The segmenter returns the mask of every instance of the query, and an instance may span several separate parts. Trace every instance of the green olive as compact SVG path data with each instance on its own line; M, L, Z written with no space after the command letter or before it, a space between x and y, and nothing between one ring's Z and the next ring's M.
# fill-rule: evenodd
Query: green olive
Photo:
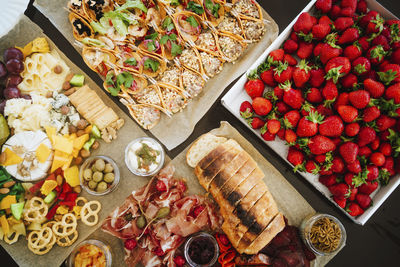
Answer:
M105 166L104 172L106 173L110 173L113 172L114 168L113 167L110 163L107 163Z
M103 182L99 182L101 183L98 183L96 190L98 192L102 192L106 190L107 188L107 183Z
M87 181L90 181L92 178L92 170L90 169L85 169L83 174L83 178Z
M94 163L91 168L93 172L94 172L98 171Z
M104 181L108 183L112 183L114 180L114 173L106 173L104 176Z
M105 167L105 163L103 159L97 159L94 165L95 165L96 169L99 171L103 171Z
M92 180L90 181L89 181L88 185L91 190L92 188L92 190L96 189L97 185L97 182L96 182Z
M159 209L156 215L156 218L159 219L160 219L164 218L168 216L170 212L170 208L168 207L163 207Z
M92 179L96 182L100 182L103 178L103 173L98 171L96 171L93 175Z
M136 224L139 229L143 229L146 225L146 220L144 216L142 215L136 220Z

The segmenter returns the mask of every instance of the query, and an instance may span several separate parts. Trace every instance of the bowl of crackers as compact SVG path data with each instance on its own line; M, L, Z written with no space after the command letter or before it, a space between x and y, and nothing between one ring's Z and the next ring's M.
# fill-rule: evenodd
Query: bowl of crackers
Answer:
M103 242L99 240L93 239L89 239L91 240L86 240L77 245L68 258L66 264L69 267L85 266L108 267L112 267L112 254L111 247Z

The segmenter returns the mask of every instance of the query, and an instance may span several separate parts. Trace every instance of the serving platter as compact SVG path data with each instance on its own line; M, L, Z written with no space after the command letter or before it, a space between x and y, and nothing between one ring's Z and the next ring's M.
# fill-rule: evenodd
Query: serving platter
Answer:
M28 0L14 0L12 1L2 1L2 7L0 10L0 37L4 36L5 35L17 24L27 7L30 1Z

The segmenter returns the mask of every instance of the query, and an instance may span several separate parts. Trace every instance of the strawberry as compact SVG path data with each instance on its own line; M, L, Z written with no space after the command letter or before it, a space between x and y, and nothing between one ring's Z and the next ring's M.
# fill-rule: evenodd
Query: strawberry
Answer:
M257 97L253 99L252 107L253 107L255 113L260 116L264 116L268 114L271 110L272 108L272 104L268 99L261 97Z
M379 46L374 46L369 49L366 54L366 56L369 60L372 65L379 65L383 60L387 53L380 44Z
M297 126L298 122L300 119L300 113L296 110L292 110L288 112L284 115L284 124L285 128L290 129L294 128Z
M288 38L296 42L297 43L298 43L300 39L299 38L296 33L297 32L292 31L290 35L290 38Z
M295 66L297 65L297 61L294 57L289 54L285 54L283 61L288 63L290 67L291 66Z
M271 69L267 70L265 70L265 71L261 73L260 77L265 84L271 87L275 87L277 83L276 82L274 79L274 71Z
M328 24L317 24L313 26L312 30L312 34L313 38L317 39L318 40L322 40L330 33L331 29L330 25Z
M306 172L314 174L318 174L319 170L319 166L312 160L308 160L307 162L306 160L305 168Z
M362 51L359 45L353 44L348 46L344 49L343 54L345 57L349 58L350 61L354 61L354 60L362 55Z
M359 187L359 192L363 194L369 195L376 190L378 186L378 182L374 181L365 181L367 182Z
M281 113L279 114L284 114L288 112L290 109L290 107L283 102L280 101L275 104L277 112Z
M340 47L334 46L336 47L333 47L329 44L324 44L322 50L321 49L320 59L323 64L325 64L331 59L337 57L341 55L343 51Z
M332 161L332 165L331 170L335 173L342 173L344 169L344 163L342 159L340 157L336 156L335 156Z
M348 123L352 122L357 118L358 114L358 110L355 108L351 106L347 105L342 105L338 106L337 110L343 121Z
M281 125L280 121L275 119L272 119L267 122L267 127L268 131L272 134L277 134L281 127Z
M393 157L390 157L390 156L386 158L385 161L384 165L382 165L382 169L383 171L387 171L389 174L391 176L395 174L394 169L394 161ZM382 183L382 180L381 181Z
M377 11L371 10L360 19L359 24L364 28L366 28L370 21L376 18L377 15L379 15Z
M301 59L307 59L312 55L314 46L312 43L308 43L308 42L301 41L299 44L299 47L297 51L297 56Z
M301 32L305 34L307 34L311 31L313 24L313 22L311 16L308 12L304 12L302 13L301 13L293 27L294 32L298 33Z
M273 60L271 61L281 62L283 60L284 56L284 50L282 49L277 49L275 50L270 52L269 56L267 56Z
M380 97L384 94L385 90L385 88L383 84L379 82L369 78L365 80L364 79L363 85L364 83L364 88L370 93L371 97L375 98L379 98ZM399 102L400 100L400 86L399 88Z
M340 207L344 209L346 207L347 199L341 199L334 196L333 199L338 205Z
M346 105L350 104L349 103L348 95L350 95L346 92L342 92L337 98L334 105L334 108L337 110L339 106Z
M297 139L297 135L296 134L293 130L290 129L286 129L285 134L285 141L289 144L293 144L295 143Z
M332 27L333 25L334 27L333 22L329 17L330 16L324 15L320 17L318 21L319 24L327 24L331 26Z
M316 135L311 138L309 143L308 146L312 154L317 155L324 154L331 151L335 150L336 147L332 140L324 136L320 135Z
M317 0L315 4L316 9L319 10L323 13L327 13L331 10L332 6L332 0Z
M279 83L286 83L284 82L289 81L292 79L293 67L289 66L287 62L283 63L280 62L276 68L275 67L273 76L276 82Z
M248 119L250 120L248 121L250 125L253 129L260 129L263 125L264 127L265 122L261 119L257 117L253 117L255 118Z
M346 210L351 216L355 217L363 214L364 212L364 211L357 203L353 203L353 202L349 204Z
M379 167L384 165L385 161L385 156L380 152L375 152L373 153L372 153L369 159L371 163Z
M377 118L376 123L377 126L379 131L384 131L395 126L396 122L396 120L395 119L383 114L382 114Z
M399 104L400 102L400 83L395 83L397 84L392 85L386 89L385 94L385 98L388 99L394 99L395 104Z
M353 61L352 64L352 70L354 74L360 75L364 74L370 71L371 67L371 65L368 59L364 57L359 57Z
M283 46L283 48L285 52L285 53L290 54L291 54L297 51L298 47L298 43L293 40L289 39L287 40L286 40Z
M240 114L242 118L246 119L250 118L254 115L254 111L252 106L250 102L248 101L243 101L240 107Z
M370 100L370 95L368 91L364 90L358 90L349 93L349 100L351 104L355 107L359 109L363 109L364 108L369 104Z
M274 141L276 136L277 135L272 134L268 131L265 131L265 132L261 134L262 138L266 141Z
M372 201L370 196L365 194L357 194L356 196L356 200L358 204L359 204L362 209L366 209L370 206Z
M355 161L356 160L359 148L360 147L356 144L352 142L346 142L339 146L339 152L342 157L346 163L351 163Z
M391 56L391 62L395 63L396 64L400 64L400 48L395 50L394 50Z
M301 91L291 88L291 86L290 82L289 82L285 84L283 89L284 89L283 101L288 105L294 109L300 109L304 101Z
M380 140L384 141L384 142L389 140L388 138L390 134L389 130L385 130L385 131L380 132Z
M279 100L282 100L283 98L284 91L279 84L278 86L274 87L273 93L275 97Z
M309 116L303 117L299 120L297 128L296 133L299 137L308 137L316 135L318 131L318 124L322 123L324 118L324 117L317 112L310 112Z
M337 42L339 45L351 43L355 41L359 38L359 30L356 28L349 28L345 30L339 38Z
M362 79L371 79L375 81L379 80L378 79L378 77L375 70L371 69L371 70L362 76Z
M391 155L392 153L392 146L388 143L385 142L380 144L379 150L383 155L387 157Z
M374 46L381 45L385 51L388 51L390 48L389 42L387 38L381 34L377 36L371 41L371 45Z
M313 87L309 89L306 96L306 100L312 103L321 103L323 100L321 93L319 89Z
M350 189L348 185L344 183L340 183L333 185L329 187L329 191L331 192L333 196L337 197L339 199L343 199L347 198L348 192L349 194L349 189Z
M396 64L388 64L383 67L382 67L380 72L377 72L377 73L379 77L380 81L386 85L388 85L392 83L399 83L400 81L400 65Z
M367 159L372 153L372 152L370 148L366 146L362 147L360 147L359 150L358 154L360 157L365 156Z
M337 176L334 174L330 175L323 176L325 175L323 175L319 176L319 182L323 184L328 187L333 185L337 183Z
M352 18L348 17L338 17L334 22L335 29L340 32L345 30L350 27L353 26L354 22L354 20Z
M325 77L327 80L332 79L334 83L337 83L339 78L344 76L348 74L350 72L351 68L351 64L348 58L344 57L335 57L337 58L333 58L328 61L325 67L326 76Z
M276 135L282 140L285 140L285 129L284 128L280 128L280 129L277 133Z
M245 84L245 89L248 95L252 98L258 97L262 96L264 89L264 83L259 79L249 79Z
M345 128L345 134L350 137L354 137L355 136L359 133L360 129L360 125L358 123L354 122L353 123L347 124Z
M324 116L329 116L333 115L333 111L330 107L329 109L325 104L322 104L318 105L316 109L318 113L319 113Z
M301 60L298 66L294 69L292 77L296 87L300 88L304 87L305 83L307 83L310 78L310 72L311 68L305 60Z
M325 74L324 70L321 68L317 69L312 69L310 72L310 77L309 82L312 87L316 87L317 88L321 86L325 80L324 78Z
M335 19L339 17L340 16L341 8L337 5L333 5L329 13L329 16L333 19Z
M372 181L377 179L379 175L379 170L377 166L373 165L368 165L367 168L368 171L367 178L368 181Z
M356 10L357 6L357 0L342 0L340 5L342 9L341 10L340 14L343 16L353 16Z
M357 6L356 11L361 14L365 14L367 11L367 4L365 0L359 0Z
M356 174L360 173L362 169L361 168L360 162L359 160L355 160L354 162L347 164L347 169L351 172L355 174Z
M366 51L370 48L370 42L367 36L365 36L361 37L358 41L358 43L364 53Z
M322 135L330 137L338 137L342 134L344 127L343 122L339 116L333 115L335 116L330 116L326 118L325 119L323 123L319 125L319 133Z
M350 188L350 192L348 197L347 200L350 201L354 201L356 198L357 193L358 195L358 189L356 188Z
M328 80L323 88L322 87L321 93L324 99L330 101L328 100L334 101L338 95L338 92L336 84L332 81Z
M314 46L313 53L314 57L316 57L320 56L322 50L325 44L325 43L320 42L318 43Z
M384 20L379 14L374 17L376 18L371 19L368 23L366 29L366 33L369 35L373 33L377 33L382 31L383 29Z
M341 78L340 82L344 89L345 88L350 88L348 89L356 88L357 84L358 84L358 80L357 76L352 73L350 73L345 76Z
M359 134L358 135L358 144L361 148L362 147L369 144L373 141L374 141L376 137L376 133L374 129L370 127L366 126L363 126L360 130Z
M289 147L288 156L287 154L287 159L292 165L297 166L303 164L304 160L304 156L303 152L293 147Z
M345 183L351 187L351 188L355 187L355 174L350 172L348 173L346 173L344 177L344 179Z

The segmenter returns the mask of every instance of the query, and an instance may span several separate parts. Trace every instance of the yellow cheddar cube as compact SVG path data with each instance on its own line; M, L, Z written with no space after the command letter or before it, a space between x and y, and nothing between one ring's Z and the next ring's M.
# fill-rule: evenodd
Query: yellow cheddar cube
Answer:
M81 150L83 146L89 139L89 134L85 134L81 135L82 136L76 138L73 143L73 148L78 150L79 153L80 148Z
M51 170L50 172L52 173L57 169L62 167L70 162L70 157L72 161L72 155L56 150L54 154Z
M72 187L74 187L80 184L79 177L79 170L77 166L76 165L71 167L70 167L64 171L64 176L66 180L67 183Z
M65 153L70 155L72 154L73 146L73 142L67 138L63 136L56 135L54 138L54 149Z
M53 180L46 180L40 189L41 193L46 196L55 188L57 187L57 182Z
M62 205L58 207L56 211L57 214L59 214L63 215L68 213L69 211L68 207L64 206L66 205Z
M51 149L46 146L45 144L41 143L37 149L36 151L36 155L38 159L39 162L42 163L46 162L51 153Z
M56 135L56 128L48 126L45 127L46 133L52 144L54 147L54 138Z
M15 204L16 202L16 196L14 195L8 195L2 199L0 203L0 209L10 209L11 205L11 204Z
M14 152L8 148L5 148L4 152L6 156L6 159L2 165L4 166L8 166L18 164L22 162L24 160Z
M7 220L5 215L2 215L0 218L0 223L4 234L7 235L9 234L10 228Z
M62 166L62 170L64 170L64 171L70 167L68 166L70 166L73 159L73 157L71 154L68 158L67 162Z

